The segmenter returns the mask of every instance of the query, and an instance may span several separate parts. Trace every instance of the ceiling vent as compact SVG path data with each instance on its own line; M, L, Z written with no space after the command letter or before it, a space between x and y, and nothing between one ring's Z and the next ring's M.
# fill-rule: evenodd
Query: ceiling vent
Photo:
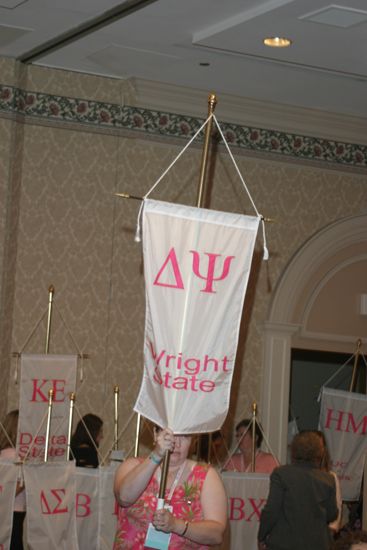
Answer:
M351 8L335 5L330 5L318 10L304 15L298 18L300 19L328 25L343 28L347 28L367 21L367 12Z
M14 27L10 26L0 25L0 47L4 47L20 38L26 34L33 32L33 30L19 27Z

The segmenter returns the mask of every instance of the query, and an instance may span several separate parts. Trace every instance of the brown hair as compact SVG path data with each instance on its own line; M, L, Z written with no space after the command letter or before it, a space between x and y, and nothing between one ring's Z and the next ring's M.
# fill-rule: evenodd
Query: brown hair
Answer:
M6 448L11 447L10 440L15 448L16 443L18 424L19 414L19 410L13 410L8 413L5 418L2 425L4 430L0 428L0 451ZM4 432L5 429L6 435Z
M317 467L321 467L321 463L324 453L324 447L320 435L314 431L306 430L295 435L291 444L291 455L293 464L301 462L313 464Z

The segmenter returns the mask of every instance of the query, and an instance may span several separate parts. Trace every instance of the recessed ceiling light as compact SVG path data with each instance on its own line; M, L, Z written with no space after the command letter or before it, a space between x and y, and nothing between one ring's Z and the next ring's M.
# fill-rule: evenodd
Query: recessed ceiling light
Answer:
M263 40L263 43L267 46L271 47L280 48L288 47L291 45L292 41L289 39L282 37L268 37Z

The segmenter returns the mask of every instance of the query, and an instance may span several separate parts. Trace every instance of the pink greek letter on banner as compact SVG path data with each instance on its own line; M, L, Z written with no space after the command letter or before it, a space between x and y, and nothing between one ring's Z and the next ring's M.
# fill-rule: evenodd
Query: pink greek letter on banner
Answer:
M195 208L149 200L145 200L143 214L143 243L146 297L146 308L144 354L144 374L135 410L162 427L168 426L176 433L197 433L216 430L222 425L228 410L231 383L236 354L241 316L259 222L259 218Z

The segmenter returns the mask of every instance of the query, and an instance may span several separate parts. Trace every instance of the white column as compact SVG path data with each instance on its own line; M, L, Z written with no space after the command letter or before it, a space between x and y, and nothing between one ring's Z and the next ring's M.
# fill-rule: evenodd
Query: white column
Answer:
M285 463L287 454L288 413L289 403L289 396L291 357L291 345L292 335L296 333L300 327L299 325L288 324L266 323L264 326L264 343L263 374L261 398L261 419L265 433L267 434L271 448L281 463Z

